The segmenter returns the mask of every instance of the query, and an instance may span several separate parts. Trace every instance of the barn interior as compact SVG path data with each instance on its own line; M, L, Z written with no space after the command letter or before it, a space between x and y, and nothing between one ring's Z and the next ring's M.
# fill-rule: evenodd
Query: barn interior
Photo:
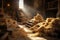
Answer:
M60 0L0 0L0 40L60 40Z

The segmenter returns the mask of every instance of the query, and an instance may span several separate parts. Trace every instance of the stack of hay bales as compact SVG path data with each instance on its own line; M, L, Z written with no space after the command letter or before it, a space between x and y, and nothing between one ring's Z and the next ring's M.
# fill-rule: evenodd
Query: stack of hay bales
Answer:
M34 31L32 32L38 32L39 34L37 35L41 36L45 36L56 37L60 37L60 19L58 18L47 18L45 22L42 22L37 24L30 28L32 30Z
M25 29L20 28L18 25L18 24L15 20L8 18L6 19L7 25L7 29L9 32L8 39L11 40L26 40L27 38L27 33L23 30Z
M35 24L39 23L44 21L43 17L39 14L37 14L31 21Z
M35 17L34 15L34 18L27 22L26 26L29 27L31 27L37 24L38 23L43 22L44 21L43 17L39 14L38 13ZM28 25L29 26L27 26L27 25Z
M55 37L59 37L60 33L59 35L60 31L60 19L56 18L48 18L46 21L45 25L43 26L45 27L41 27L39 31L40 31L40 34L41 32L43 36L48 36Z
M30 28L33 32L38 32L38 30L42 27L44 27L45 22L41 22L43 23L39 23Z

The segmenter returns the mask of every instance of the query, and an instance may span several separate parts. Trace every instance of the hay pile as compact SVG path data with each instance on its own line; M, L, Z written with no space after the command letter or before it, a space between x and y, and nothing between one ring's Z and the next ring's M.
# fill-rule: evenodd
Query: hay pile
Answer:
M30 20L26 23L26 26L30 28L31 27L37 24L38 23L43 22L44 21L43 17L39 14L38 14L35 16Z
M32 30L34 31L32 32L39 32L39 34L37 35L41 36L45 36L56 37L60 37L60 19L58 18L48 18L44 21L46 22L42 22L37 24L30 28Z

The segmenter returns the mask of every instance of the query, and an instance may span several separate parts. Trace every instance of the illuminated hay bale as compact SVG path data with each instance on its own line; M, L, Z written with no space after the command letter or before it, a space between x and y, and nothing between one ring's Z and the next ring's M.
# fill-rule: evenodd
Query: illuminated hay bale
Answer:
M28 26L29 24L28 28L30 26L31 27L39 23L44 21L43 17L39 14L37 13L36 17L35 15L34 18L30 20L27 24Z
M48 18L47 17L46 22L50 22L54 19L57 19L55 18Z
M38 13L37 14L33 19L34 19L33 22L37 24L37 23L42 22L44 21L43 17Z
M37 32L39 30L37 30L39 27L39 25L34 25L34 26L30 28L33 32Z
M30 28L34 33L39 32L39 34L37 35L41 36L45 36L56 37L60 37L60 19L56 18L46 18L48 19L44 22L39 23Z
M32 30L36 32L37 31L41 29L42 28L48 28L49 25L50 27L49 23L50 25L53 18L49 18L51 19L47 18L47 20L44 22L39 23L30 28Z
M43 22L44 20L42 16L38 13L37 14L34 18L35 20L39 22Z
M60 33L59 35L60 31L60 19L54 18L51 19L53 20L49 19L45 21L51 20L51 21L46 23L45 27L41 27L40 29L40 33L41 35L45 36L43 35L48 36L55 37L59 37ZM47 23L48 23L48 24L47 25ZM41 34L41 33L42 33L43 34Z

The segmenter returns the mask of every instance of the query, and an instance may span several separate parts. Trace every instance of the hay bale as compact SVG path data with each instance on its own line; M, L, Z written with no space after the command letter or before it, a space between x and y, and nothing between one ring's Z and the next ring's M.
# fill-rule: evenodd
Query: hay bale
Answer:
M47 27L45 24L45 27L40 28L41 31L39 32L44 34L42 34L43 36L45 33L45 36L58 37L59 37L60 33L59 35L60 31L60 19L54 18L51 19L53 20L49 19L45 21L47 21L46 25L48 23ZM49 20L50 20L50 21L49 22Z

